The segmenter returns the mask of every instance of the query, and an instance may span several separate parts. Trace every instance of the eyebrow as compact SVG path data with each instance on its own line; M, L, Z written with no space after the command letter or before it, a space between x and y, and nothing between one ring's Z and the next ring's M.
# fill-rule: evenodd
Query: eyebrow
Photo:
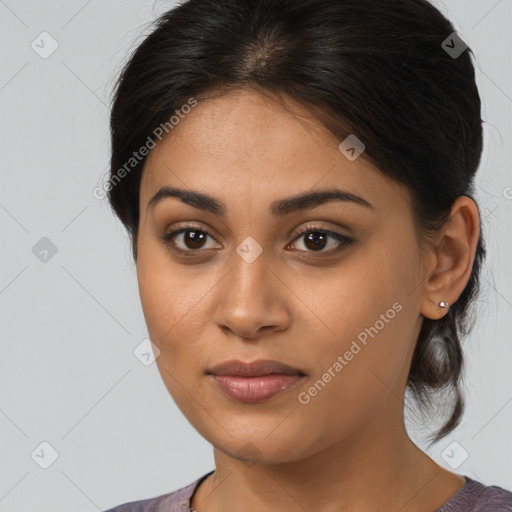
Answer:
M318 190L303 193L293 196L275 201L270 205L270 213L275 217L281 217L300 210L313 208L334 200L353 203L372 209L375 209L368 201L350 192L336 188ZM156 204L167 198L172 197L178 198L183 202L198 209L209 212L221 217L225 217L227 212L227 206L216 198L200 192L191 190L185 190L173 187L164 186L154 194L148 202L146 210L154 208Z

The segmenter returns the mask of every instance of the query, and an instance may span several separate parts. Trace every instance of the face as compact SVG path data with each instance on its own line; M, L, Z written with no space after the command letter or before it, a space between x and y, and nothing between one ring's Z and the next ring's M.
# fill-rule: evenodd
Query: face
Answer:
M401 419L401 402L414 346L420 327L420 298L417 286L423 278L424 268L412 216L410 196L405 188L382 174L362 157L350 161L338 148L339 142L303 109L287 99L287 109L254 92L245 91L199 102L147 156L141 185L137 272L142 306L150 337L161 352L156 361L163 381L179 408L197 431L215 447L236 458L244 458L249 445L260 461L288 462L302 459L377 428L385 429ZM267 358L298 368L304 375L290 387L265 400L253 403L240 402L222 391L208 372L214 365L235 359L247 362ZM299 195L334 189L355 195L362 200L336 199L298 202L282 201ZM189 193L188 199L170 195L147 205L163 186ZM196 192L215 199L206 205L190 193Z

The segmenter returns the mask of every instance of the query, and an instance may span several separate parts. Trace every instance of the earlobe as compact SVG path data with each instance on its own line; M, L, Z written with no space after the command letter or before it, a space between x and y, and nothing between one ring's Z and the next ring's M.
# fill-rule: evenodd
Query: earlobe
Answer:
M441 317L440 318L444 316L449 310L449 306L448 302L444 301L439 301L437 304L437 313L442 313ZM433 301L432 302L435 304Z
M450 305L447 301L441 300L437 301L437 302L433 300L429 297L428 299L430 303L428 307L428 311L424 308L422 308L421 314L425 317L433 320L437 320L442 318L449 312ZM437 314L433 313L437 310Z
M480 232L478 208L473 200L466 196L460 196L453 204L450 216L439 234L440 242L432 250L435 256L436 265L424 281L424 302L421 313L424 317L434 319L442 318L449 311L449 306L456 302L466 286L471 274Z
M441 309L439 308L449 308L449 306L447 302L446 301L442 301L439 303L439 307L437 311L440 312L441 312Z

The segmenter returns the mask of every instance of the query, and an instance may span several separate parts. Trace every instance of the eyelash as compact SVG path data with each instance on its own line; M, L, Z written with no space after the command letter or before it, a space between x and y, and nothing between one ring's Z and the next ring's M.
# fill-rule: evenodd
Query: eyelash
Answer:
M308 225L295 232L293 242L306 233L319 233L325 235L327 235L341 243L338 247L325 251L300 251L298 252L319 253L329 253L341 251L354 243L353 239L333 231L328 230L312 225ZM186 257L194 257L198 253L207 251L199 249L195 250L193 249L185 250L178 248L172 244L171 240L176 236L187 231L197 231L203 233L212 238L213 238L208 232L199 226L191 224L186 224L181 227L166 234L160 237L162 241L170 250L179 255L182 255Z

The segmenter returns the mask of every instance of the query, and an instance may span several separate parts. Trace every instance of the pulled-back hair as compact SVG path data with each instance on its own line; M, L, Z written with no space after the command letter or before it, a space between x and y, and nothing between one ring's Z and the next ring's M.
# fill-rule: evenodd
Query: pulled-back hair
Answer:
M288 97L307 107L340 142L353 133L366 145L361 158L366 158L385 175L407 186L411 193L415 224L422 244L443 226L457 197L465 195L475 200L473 180L479 165L483 143L480 99L469 47L458 56L446 49L460 47L461 41L454 38L455 27L427 0L189 0L160 16L152 31L132 53L115 86L111 115L111 162L108 198L112 208L130 234L133 258L137 260L140 184L145 158L133 162L133 152L148 144L160 126L168 127L170 117L190 102L244 88L279 97ZM406 386L421 409L433 410L436 397L448 390L451 397L446 421L431 437L435 443L458 426L465 408L461 385L464 360L460 337L469 333L469 311L479 290L479 274L485 251L482 229L471 274L464 291L441 320L423 318Z

